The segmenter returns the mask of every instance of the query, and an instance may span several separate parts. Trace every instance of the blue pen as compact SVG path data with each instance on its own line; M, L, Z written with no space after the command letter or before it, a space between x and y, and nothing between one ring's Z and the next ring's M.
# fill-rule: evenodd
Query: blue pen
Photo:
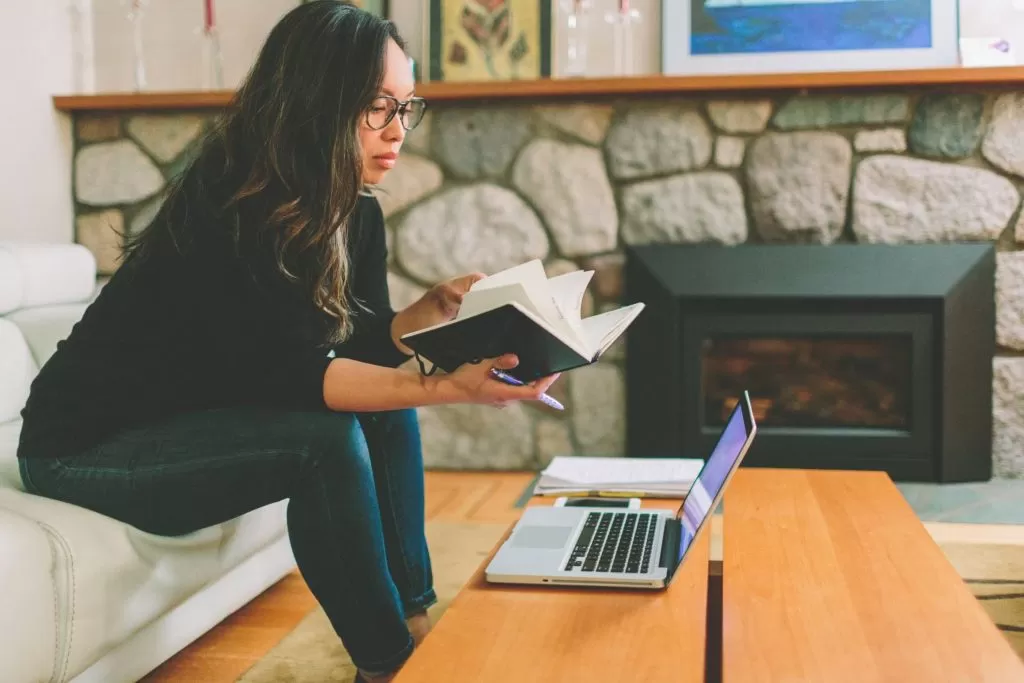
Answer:
M525 386L524 382L508 374L497 369L492 368L491 372L494 377L508 384L519 386ZM539 400L551 407L557 410L564 410L564 406L560 402L546 394L540 394Z

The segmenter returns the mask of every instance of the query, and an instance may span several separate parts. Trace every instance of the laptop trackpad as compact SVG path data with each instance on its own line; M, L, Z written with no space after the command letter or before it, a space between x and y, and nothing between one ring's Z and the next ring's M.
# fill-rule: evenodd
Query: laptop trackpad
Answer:
M560 549L565 546L574 530L574 526L551 526L529 525L521 528L517 531L512 540L512 545L521 548L546 549Z

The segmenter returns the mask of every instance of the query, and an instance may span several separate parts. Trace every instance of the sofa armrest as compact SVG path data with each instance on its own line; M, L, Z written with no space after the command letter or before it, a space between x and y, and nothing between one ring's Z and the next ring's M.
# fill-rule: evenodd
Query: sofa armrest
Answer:
M59 607L54 578L56 570L55 553L48 535L37 523L12 511L0 509L0 681L20 682L58 680L63 666L59 650L62 639L57 635Z

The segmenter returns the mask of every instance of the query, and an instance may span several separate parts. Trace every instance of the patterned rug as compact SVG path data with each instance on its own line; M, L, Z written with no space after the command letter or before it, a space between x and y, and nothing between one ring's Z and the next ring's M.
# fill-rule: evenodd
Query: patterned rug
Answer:
M928 524L928 528L957 570L1019 654L1024 658L1024 527L1016 526L991 527L985 526ZM312 612L269 653L239 679L239 683L302 683L351 682L354 677L354 668L321 609ZM505 524L430 522L427 529L434 565L435 580L439 601L430 611L435 623L461 587L471 576L503 534Z

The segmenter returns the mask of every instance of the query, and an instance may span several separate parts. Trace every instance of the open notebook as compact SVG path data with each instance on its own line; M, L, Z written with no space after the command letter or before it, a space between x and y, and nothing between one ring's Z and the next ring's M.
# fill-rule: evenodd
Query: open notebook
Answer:
M584 295L594 274L592 270L579 270L548 279L540 260L533 260L479 280L465 296L457 317L451 321L403 335L402 341L420 356L448 372L466 363L515 352L521 364L508 373L524 381L586 365L596 361L624 332L645 306L641 302L583 318L581 312Z
M560 456L554 458L548 466L541 472L534 489L534 495L561 495L584 494L592 496L613 495L617 494L644 497L685 497L704 464L703 459L670 458L607 457Z

